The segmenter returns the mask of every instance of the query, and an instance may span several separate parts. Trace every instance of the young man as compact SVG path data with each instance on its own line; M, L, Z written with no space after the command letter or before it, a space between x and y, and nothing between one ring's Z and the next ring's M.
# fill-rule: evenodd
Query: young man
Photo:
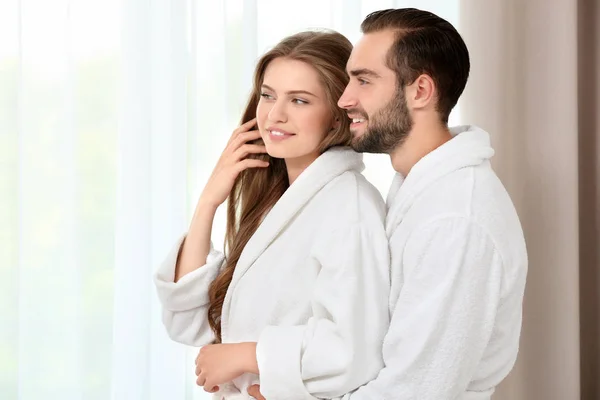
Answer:
M347 67L351 80L337 105L345 109L352 120L353 146L357 151L389 154L397 175L389 192L386 225L392 260L392 290L390 300L391 325L383 344L384 368L376 379L347 396L350 400L477 400L490 399L495 388L512 369L517 356L522 316L522 304L527 268L526 247L520 223L508 194L490 166L490 159L494 153L487 133L473 125L449 129L447 125L448 117L463 91L468 78L470 65L468 51L461 37L451 24L431 13L414 9L379 10L369 15L361 25L364 34L354 49Z

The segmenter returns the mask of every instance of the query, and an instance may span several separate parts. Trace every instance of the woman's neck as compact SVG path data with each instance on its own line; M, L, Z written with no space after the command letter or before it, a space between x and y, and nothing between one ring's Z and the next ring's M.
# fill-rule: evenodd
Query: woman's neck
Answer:
M318 158L319 154L318 153L314 154L309 154L304 156L293 158L287 158L284 160L285 162L288 175L288 180L290 185L294 182L303 171Z

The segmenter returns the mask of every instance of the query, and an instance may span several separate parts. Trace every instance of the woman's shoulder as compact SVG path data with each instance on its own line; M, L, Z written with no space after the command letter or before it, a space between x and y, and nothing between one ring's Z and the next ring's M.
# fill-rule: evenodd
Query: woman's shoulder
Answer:
M386 207L385 202L380 192L358 171L351 170L343 173L330 181L323 189L321 194L324 200L328 202L331 206L331 211L334 215L336 219L342 219L350 224L358 223L362 224L381 223L385 220Z

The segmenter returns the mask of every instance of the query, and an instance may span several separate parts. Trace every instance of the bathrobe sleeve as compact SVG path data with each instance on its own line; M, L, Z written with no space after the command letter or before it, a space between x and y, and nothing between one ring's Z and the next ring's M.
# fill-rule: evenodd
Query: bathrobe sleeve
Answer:
M210 285L218 274L224 262L224 255L213 248L212 243L206 264L182 277L178 282L174 283L175 269L178 255L185 236L182 236L177 242L165 260L159 267L155 275L154 280L156 286L158 297L162 306L162 319L168 334L173 340L187 345L199 347L213 342L215 337L208 323L207 312L209 303L208 290Z
M386 366L377 378L348 397L352 400L364 399L373 400L393 399L402 400L436 400L461 398L474 374L492 333L501 296L503 276L503 261L490 235L478 224L461 217L445 217L429 223L413 232L406 245L401 262L394 263L394 239L391 240L393 268L399 268L403 272L392 275L404 280L394 308L389 332L384 341L384 361ZM519 328L507 326L506 330Z
M388 243L383 229L371 229L357 224L337 229L324 235L312 258L320 267L312 298L312 316L306 325L294 326L268 326L261 332L257 346L257 358L260 375L261 393L268 399L284 399L331 398L341 396L374 378L383 366L381 351L383 339L389 324L389 256Z

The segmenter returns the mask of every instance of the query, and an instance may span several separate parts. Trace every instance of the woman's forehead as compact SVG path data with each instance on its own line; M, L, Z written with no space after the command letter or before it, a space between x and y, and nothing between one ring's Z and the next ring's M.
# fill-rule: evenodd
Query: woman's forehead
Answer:
M315 68L302 61L283 58L279 58L270 62L266 69L263 81L263 84L279 92L308 91L318 96L323 93L324 89L319 74Z

